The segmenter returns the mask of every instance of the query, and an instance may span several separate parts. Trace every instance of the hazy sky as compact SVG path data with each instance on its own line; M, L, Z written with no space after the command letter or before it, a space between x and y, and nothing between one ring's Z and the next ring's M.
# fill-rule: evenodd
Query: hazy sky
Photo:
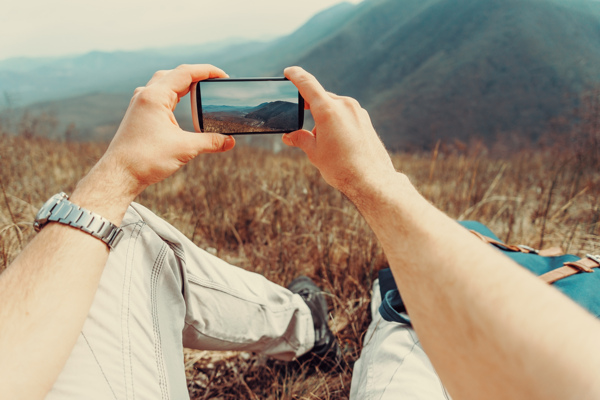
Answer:
M202 82L201 87L202 105L209 105L250 106L256 106L265 102L270 102L280 100L291 102L298 103L298 92L295 86L289 81L264 81L262 82Z
M4 0L0 6L0 59L18 56L50 56L82 53L94 50L127 50L183 44L197 44L235 37L250 38L269 38L289 33L300 26L316 13L342 1L342 0L166 0L159 1L146 0ZM354 4L361 0L348 0Z

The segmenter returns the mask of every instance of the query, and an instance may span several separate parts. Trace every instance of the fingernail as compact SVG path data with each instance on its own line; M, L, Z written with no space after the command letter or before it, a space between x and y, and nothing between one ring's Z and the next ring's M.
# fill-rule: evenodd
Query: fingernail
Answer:
M224 145L224 147L223 145L225 151L230 150L235 146L235 140L232 136L228 136L225 140Z

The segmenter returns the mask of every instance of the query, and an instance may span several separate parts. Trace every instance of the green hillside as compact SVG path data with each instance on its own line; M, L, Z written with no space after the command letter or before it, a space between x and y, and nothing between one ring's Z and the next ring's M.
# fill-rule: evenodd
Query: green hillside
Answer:
M356 17L360 23L349 25L301 60L300 64L316 72L321 79L330 82L333 90L358 98L370 112L385 141L393 146L408 145L429 146L439 138L464 140L476 136L492 141L508 133L518 133L534 139L545 130L548 120L569 111L576 104L565 99L566 95L578 92L600 82L600 24L597 16L579 11L582 3L597 9L600 3L578 2L578 7L540 0L438 1L421 2L388 0L372 2L372 7Z
M56 107L64 127L72 120L84 133L81 137L97 137L97 126L115 125L125 111L120 107L137 86L144 84L156 69L170 68L180 63L212 63L223 68L233 76L278 76L287 65L301 65L316 75L328 90L357 98L370 113L377 129L390 148L429 148L440 139L448 142L480 138L489 143L500 140L511 146L508 136L535 142L546 130L551 119L568 114L575 106L581 91L600 85L600 1L589 0L365 0L358 4L342 3L315 16L294 33L270 42L239 42L143 51L107 53L95 52L79 56L55 59L15 59L0 62L0 90L18 105L27 106L37 99L47 101L33 106L36 110ZM185 126L189 121L188 104L184 101L181 119ZM81 107L88 101L94 104L93 116L83 116L92 109ZM124 99L116 102L111 95Z

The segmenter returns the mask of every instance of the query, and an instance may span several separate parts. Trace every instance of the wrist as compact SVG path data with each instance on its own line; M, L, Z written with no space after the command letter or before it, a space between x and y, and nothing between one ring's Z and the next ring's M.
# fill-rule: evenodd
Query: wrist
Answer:
M408 242L421 225L426 224L424 220L430 220L431 212L439 213L428 201L419 194L406 175L397 172L383 179L378 180L376 184L370 186L350 198L378 238L388 258L405 250L400 244Z
M395 200L400 200L404 199L408 196L418 193L406 175L402 173L393 171L384 175L373 177L358 185L354 185L343 192L356 206L363 215L376 210L381 206Z
M70 196L70 201L79 206L87 209L98 214L107 219L117 226L119 226L126 211L128 206L143 189L130 177L123 171L119 171L114 164L101 159L83 179L79 181L74 191Z

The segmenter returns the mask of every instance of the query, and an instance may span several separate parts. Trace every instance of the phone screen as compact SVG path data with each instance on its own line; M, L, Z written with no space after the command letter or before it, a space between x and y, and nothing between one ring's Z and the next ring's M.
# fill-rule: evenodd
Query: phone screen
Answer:
M290 81L284 78L246 78L242 79L217 79L201 81L196 87L196 105L192 104L192 108L196 107L194 118L198 123L197 129L203 132L213 132L229 134L278 133L292 132L302 128L304 117L304 102L297 89Z

